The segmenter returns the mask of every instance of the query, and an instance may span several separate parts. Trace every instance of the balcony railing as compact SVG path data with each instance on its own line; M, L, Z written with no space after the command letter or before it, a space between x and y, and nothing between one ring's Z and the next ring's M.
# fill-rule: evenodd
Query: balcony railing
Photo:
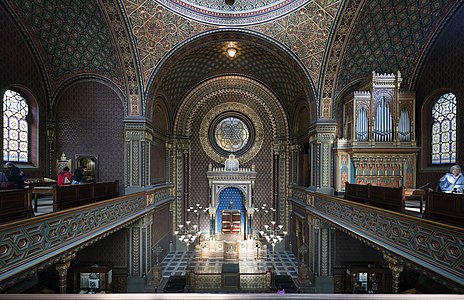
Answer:
M91 204L10 223L0 225L0 291L13 284L25 278L31 273L44 268L61 260L66 256L88 246L97 241L124 227L149 213L156 207L173 199L173 184L155 187L149 190Z
M366 240L370 245L379 250L397 256L401 259L405 265L420 267L438 274L464 288L464 229L424 219L403 213L399 213L354 202L337 197L308 191L304 187L291 186L289 200L305 209L308 213L321 218L335 225L341 230Z

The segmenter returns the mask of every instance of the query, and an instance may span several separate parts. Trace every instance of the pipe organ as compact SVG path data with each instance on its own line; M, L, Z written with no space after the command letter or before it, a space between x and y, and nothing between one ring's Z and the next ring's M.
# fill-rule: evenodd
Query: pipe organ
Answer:
M415 113L415 93L400 91L402 77L399 71L395 74L381 74L373 72L369 81L361 86L360 90L354 92L345 98L343 106L343 136L334 144L335 170L335 190L343 193L345 182L397 187L402 186L411 188L415 187L415 181L416 157L419 150L416 144L414 131Z

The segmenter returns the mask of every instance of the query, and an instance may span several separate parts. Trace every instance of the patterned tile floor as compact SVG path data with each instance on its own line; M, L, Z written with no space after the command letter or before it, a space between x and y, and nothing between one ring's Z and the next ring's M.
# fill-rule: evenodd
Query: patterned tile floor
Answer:
M202 261L194 259L192 259L192 251L186 252L172 252L167 255L162 262L163 268L163 277L168 277L174 275L184 276L188 265L196 270L208 273L221 273L222 265L224 263L238 262L239 264L240 272L245 273L262 272L272 267L272 258L271 254L265 259L258 261L248 258L235 261L226 261L219 259L211 259ZM274 261L276 275L290 275L293 279L298 277L297 269L298 267L298 263L292 252L275 252Z

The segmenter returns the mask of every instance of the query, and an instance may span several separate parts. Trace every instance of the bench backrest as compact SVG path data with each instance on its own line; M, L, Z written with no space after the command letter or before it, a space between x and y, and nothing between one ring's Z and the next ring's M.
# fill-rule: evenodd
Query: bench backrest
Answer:
M93 203L99 201L114 198L119 196L119 181L113 181L111 182L106 182L88 183L73 185L55 186L53 193L53 210L56 211L79 206Z
M33 211L31 199L27 189L16 189L12 190L0 190L0 223L27 218L33 216Z
M345 193L344 198L349 200L374 206L399 212L405 212L405 204L404 189L403 187L395 188L391 187L373 186L369 184L365 185L357 184L353 184L346 182L345 185Z
M94 201L98 201L119 197L119 182L117 179L116 181L102 182L98 182L94 184Z
M429 191L428 196L428 200L424 216L425 218L442 222L455 225L464 226L464 194L446 193L441 192Z
M396 188L392 187L370 186L370 197L368 203L370 205L395 211L405 213L405 202L404 191L403 187Z
M93 183L83 183L85 184L71 185L55 186L53 192L53 211L56 211L79 206L89 204L94 202L93 197Z
M353 184L346 182L345 185L345 191L344 198L348 200L350 200L361 203L367 203L367 202L369 198L369 185Z

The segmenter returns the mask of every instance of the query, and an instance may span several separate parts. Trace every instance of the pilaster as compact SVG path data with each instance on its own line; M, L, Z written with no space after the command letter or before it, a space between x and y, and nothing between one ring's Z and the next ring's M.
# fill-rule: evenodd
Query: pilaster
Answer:
M182 139L173 139L170 143L172 164L172 179L176 188L175 195L175 208L173 224L173 231L178 229L178 224L182 224L185 219L185 207L187 207L189 202L189 188L190 146L190 139Z
M310 163L309 167L310 171L310 189L327 194L334 194L333 181L333 152L332 150L336 132L336 126L335 122L326 122L317 124L310 129L309 137Z
M141 219L136 223L128 227L129 249L129 277L140 277L145 276L150 269L152 264L151 259L151 254L153 215L147 215Z
M46 124L47 130L47 144L48 150L47 148L48 158L48 177L51 178L56 175L52 173L56 170L56 166L52 164L54 163L56 158L55 155L55 144L56 140L55 131L55 122L53 121L48 120Z
M290 171L291 169L290 176L290 183L296 185L298 184L298 179L299 159L299 153L301 146L296 144L293 144L289 146L290 164Z
M125 179L126 193L135 192L151 184L150 179L150 146L153 140L153 130L145 120L126 120L125 123L125 172Z
M278 209L278 214L276 217L276 221L280 224L284 225L284 228L288 228L289 224L288 219L288 213L287 201L289 177L289 146L288 141L282 140L274 141L274 207Z

